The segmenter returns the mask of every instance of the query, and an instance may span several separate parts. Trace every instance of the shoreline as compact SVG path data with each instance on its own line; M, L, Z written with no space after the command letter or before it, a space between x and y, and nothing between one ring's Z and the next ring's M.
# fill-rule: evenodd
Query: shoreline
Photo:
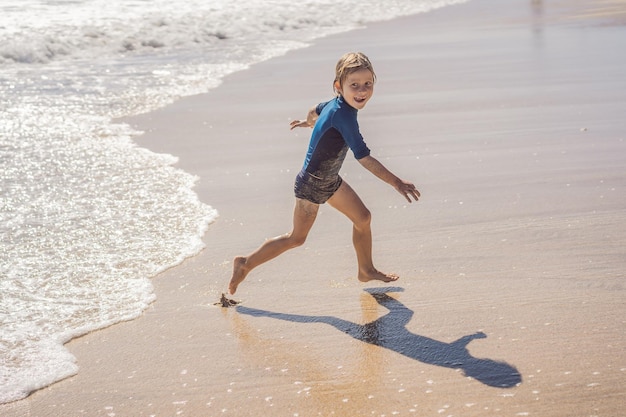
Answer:
M181 169L201 177L195 192L221 214L205 235L205 251L153 279L157 300L141 318L78 338L67 344L80 366L79 374L0 408L5 415L205 415L225 409L227 415L258 415L260 409L280 415L355 415L446 411L453 416L487 407L490 414L554 416L581 413L609 416L621 409L623 375L623 261L620 256L626 237L620 218L623 202L624 123L617 109L626 101L620 74L612 64L625 61L602 50L587 49L600 39L620 43L602 31L625 32L623 27L572 24L567 30L552 24L540 25L493 1L473 1L321 39L305 50L297 50L227 77L220 87L204 95L185 98L166 108L132 119L147 133L136 142L155 151L178 155ZM359 192L374 215L375 254L382 269L395 268L402 278L389 293L416 316L406 327L413 334L446 344L481 331L489 337L469 344L471 356L507 362L521 371L522 386L497 392L450 369L414 360L347 338L333 328L241 314L212 307L228 281L231 257L255 248L264 238L287 231L293 200L290 190L308 144L306 131L289 132L288 119L301 117L311 105L330 97L333 63L347 49L363 49L372 59L379 77L376 94L358 120L374 155L400 176L415 181L425 198L410 208L390 189L347 158L341 175ZM327 314L356 323L367 323L386 313L356 282L348 222L325 206L305 247L257 270L237 291L247 308L319 317ZM577 48L590 53L593 60L575 61ZM516 55L506 51L513 45L520 48ZM577 36L577 46L567 36Z

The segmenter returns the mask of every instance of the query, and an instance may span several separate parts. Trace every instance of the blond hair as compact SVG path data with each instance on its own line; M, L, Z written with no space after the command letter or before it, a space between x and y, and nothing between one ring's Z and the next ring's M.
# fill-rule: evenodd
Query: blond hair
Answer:
M350 74L363 69L367 69L371 71L374 81L376 81L376 75L369 59L366 55L360 52L350 52L343 55L336 64L335 77L333 84L333 88L337 94L338 93L335 87L337 82L341 85Z

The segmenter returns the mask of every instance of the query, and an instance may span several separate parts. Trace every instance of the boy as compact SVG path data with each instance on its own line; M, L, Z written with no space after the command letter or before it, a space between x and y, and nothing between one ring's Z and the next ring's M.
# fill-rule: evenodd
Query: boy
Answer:
M265 241L252 255L234 258L233 273L229 285L229 293L234 295L238 286L252 269L276 257L287 250L300 246L304 243L315 220L320 204L327 203L349 218L353 224L353 244L356 252L358 265L358 279L363 282L375 280L386 282L397 281L398 275L380 272L374 267L372 257L371 214L354 190L338 175L349 147L360 164L383 181L391 185L410 202L419 200L420 194L413 184L397 177L372 156L359 131L357 120L357 111L363 109L373 94L376 76L370 61L363 53L346 53L337 63L333 86L336 97L309 110L306 120L295 120L290 123L291 129L298 127L312 127L313 131L304 164L295 181L294 190L296 198L292 232Z

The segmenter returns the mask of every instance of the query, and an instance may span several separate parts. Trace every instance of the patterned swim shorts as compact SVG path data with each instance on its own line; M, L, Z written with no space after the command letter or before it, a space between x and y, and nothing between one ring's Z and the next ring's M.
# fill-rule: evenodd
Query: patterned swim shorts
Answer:
M339 175L330 179L323 179L315 176L305 171L301 171L297 176L295 180L294 189L295 196L298 198L304 199L316 204L323 204L338 190L342 183L342 179Z

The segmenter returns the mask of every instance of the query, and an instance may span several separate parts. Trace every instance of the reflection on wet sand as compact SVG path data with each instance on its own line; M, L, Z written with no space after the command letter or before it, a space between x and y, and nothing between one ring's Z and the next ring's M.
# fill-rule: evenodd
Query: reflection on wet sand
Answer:
M230 309L221 309L228 317L243 354L241 358L248 368L260 370L265 374L262 387L249 388L251 393L264 391L273 393L282 392L286 393L282 401L274 410L287 406L292 415L298 415L301 410L314 409L323 415L330 415L336 413L340 415L361 415L354 411L366 403L370 411L382 405L377 402L378 393L382 390L385 370L381 354L383 350L368 344L361 344L363 349L358 355L358 360L353 366L337 367L321 362L318 354L310 350L307 341L297 342L274 337L266 338L260 330L251 326L245 316ZM371 304L372 297L368 296L370 302L362 306L366 317L376 313Z
M409 332L406 327L414 313L396 299L386 293L403 291L403 288L394 288L366 289L369 294L380 305L390 311L386 314L363 325L331 316L317 316L290 314L261 310L243 306L237 306L238 313L259 317L268 317L298 323L323 323L328 324L358 340L374 346L385 348L426 364L462 370L465 375L491 387L508 388L518 385L522 380L521 375L515 367L506 363L485 358L475 358L468 352L467 345L474 339L487 338L482 332L464 336L451 343L447 343Z
M544 13L543 2L542 0L531 0L532 18L532 28L535 36L535 40L540 44L542 40L543 30L543 18Z

